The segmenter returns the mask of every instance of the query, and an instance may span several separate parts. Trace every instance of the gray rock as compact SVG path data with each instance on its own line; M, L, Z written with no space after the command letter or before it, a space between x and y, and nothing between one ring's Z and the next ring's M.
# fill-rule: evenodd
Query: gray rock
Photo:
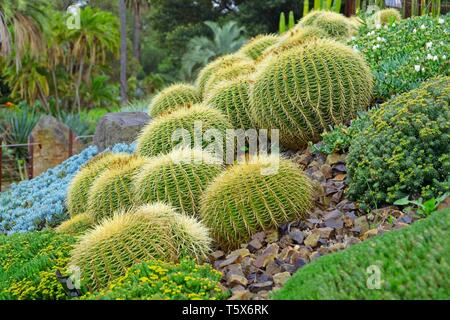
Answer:
M145 112L120 112L118 113L108 113L101 119L97 125L94 137L94 144L102 151L105 149L118 143L131 143L135 141L142 128L150 121L150 117Z

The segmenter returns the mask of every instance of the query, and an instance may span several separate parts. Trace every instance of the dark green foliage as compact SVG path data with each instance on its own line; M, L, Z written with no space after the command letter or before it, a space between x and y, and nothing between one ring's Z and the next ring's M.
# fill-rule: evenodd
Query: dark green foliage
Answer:
M62 286L56 278L55 273L58 270L65 274L71 248L75 241L73 237L67 235L57 234L50 232L32 232L16 234L9 236L0 236L0 300L8 299L45 300L66 299L66 295Z
M349 189L347 194L352 198L374 206L381 203L391 203L407 195L415 197L420 196L427 199L449 190L450 154L450 108L449 104L450 90L450 76L432 80L424 84L419 88L399 96L375 109L370 112L370 123L368 127L357 135L352 142L347 160Z
M194 261L184 260L177 264L172 264L159 261L153 261L136 264L127 271L126 276L120 278L112 282L109 288L84 297L82 299L95 300L115 300L119 299L136 300L199 300L218 300L225 299L229 293L224 293L219 285L222 275L221 273L213 269L210 264L200 265L196 265Z
M299 270L285 285L281 290L274 293L273 299L404 299L450 299L450 209L434 213L430 218L419 221L408 227L382 235L353 246L344 251L323 257ZM381 289L369 289L367 285L369 278L373 273L367 271L369 266L378 266L380 271Z

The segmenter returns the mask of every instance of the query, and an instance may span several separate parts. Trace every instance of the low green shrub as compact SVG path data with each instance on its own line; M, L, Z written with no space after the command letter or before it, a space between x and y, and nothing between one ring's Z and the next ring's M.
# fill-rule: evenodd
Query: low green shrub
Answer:
M75 242L75 238L67 235L57 234L48 231L38 232L20 233L9 236L0 236L0 300L63 300L67 297L62 285L58 282L55 272L59 270L64 273L68 264L71 250Z
M171 264L160 261L154 261L139 263L128 269L125 275L112 282L107 289L86 295L81 299L92 300L121 300L123 299L132 300L222 300L229 296L228 292L223 292L219 284L222 274L212 268L210 264L200 265L196 265L194 261L188 260L184 260L177 264Z
M285 300L322 299L330 300L341 299L368 299L372 300L387 299L450 299L450 208L436 213L426 219L416 222L411 226L370 239L360 244L355 245L343 251L322 257L299 270L280 290L273 293L272 298ZM379 287L374 283L379 269Z
M370 123L367 127L356 135L351 144L347 161L349 186L348 195L351 199L357 200L374 207L382 203L391 203L406 196L429 198L439 195L449 190L450 184L449 174L450 170L450 77L443 77L428 81L418 88L395 98L387 102L380 107L369 112Z

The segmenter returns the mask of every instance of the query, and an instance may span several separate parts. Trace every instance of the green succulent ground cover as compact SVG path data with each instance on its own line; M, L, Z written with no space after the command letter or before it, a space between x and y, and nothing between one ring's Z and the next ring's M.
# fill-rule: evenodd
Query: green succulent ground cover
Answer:
M81 299L94 300L153 300L157 299L168 300L218 300L226 298L229 294L227 292L223 292L219 284L222 274L214 269L208 264L202 265L196 265L194 261L184 260L177 264L172 264L159 261L152 261L137 264L130 268L125 275L112 282L107 289L98 292L93 294L88 294Z
M9 236L0 236L0 300L20 299L33 300L55 300L66 299L66 295L62 286L58 281L55 274L56 270L60 270L63 274L66 270L66 266L69 260L72 247L76 239L70 236L46 231L47 232L38 232L20 233Z
M344 251L323 257L299 270L285 285L281 290L275 292L271 298L279 300L286 299L435 299L450 299L450 208L443 211L436 212L428 218L417 222L408 227L382 235L353 246ZM370 270L370 266L378 266L380 273L380 286L378 290L372 277L374 273Z

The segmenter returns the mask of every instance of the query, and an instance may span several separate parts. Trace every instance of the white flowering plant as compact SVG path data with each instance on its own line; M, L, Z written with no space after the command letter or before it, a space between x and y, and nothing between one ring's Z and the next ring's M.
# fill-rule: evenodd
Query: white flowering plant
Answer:
M378 28L365 26L360 29L358 36L349 43L354 49L359 51L363 54L370 65L376 81L375 95L378 100L386 100L395 95L414 89L422 82L430 78L440 75L450 75L450 63L448 57L448 53L450 45L450 14L439 17L421 16L403 20L398 23L390 25L385 28Z

